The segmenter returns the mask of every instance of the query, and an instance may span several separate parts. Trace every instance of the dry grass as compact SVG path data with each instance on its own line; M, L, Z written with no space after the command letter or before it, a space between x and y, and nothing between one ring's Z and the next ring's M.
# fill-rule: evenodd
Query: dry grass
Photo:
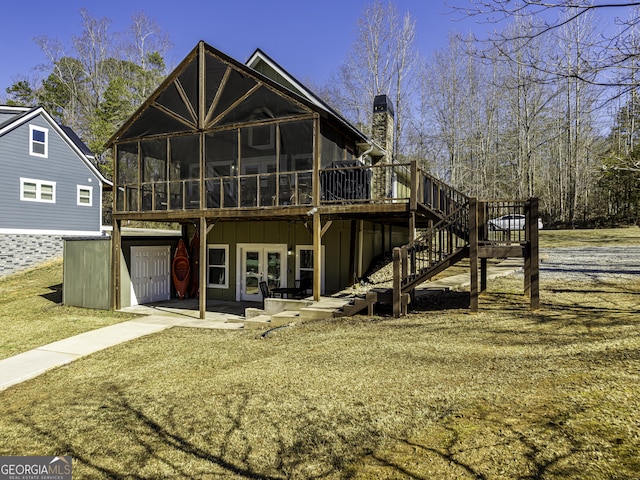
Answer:
M509 277L490 281L488 293L482 296L478 315L468 312L468 294L450 292L421 305L421 310L401 319L366 316L301 324L262 335L251 331L217 331L176 328L105 350L0 393L0 455L73 455L75 479L243 478L266 479L352 478L363 479L638 479L640 468L640 331L638 327L640 280L622 283L542 282L540 311L529 312L520 279ZM613 239L603 232L543 232L557 246L594 244L596 237L610 244L635 244L639 229L630 229ZM48 318L55 325L64 325L64 315ZM33 285L33 297L47 292Z
M640 245L640 226L627 227L629 228L582 230L540 230L540 248L546 248L568 247L589 246L636 246Z
M126 314L62 306L62 261L54 261L37 268L0 279L0 317L2 325L2 335L0 339L0 359L8 357L67 337L126 320L134 316Z
M490 282L490 293L481 299L481 314L469 314L466 295L457 292L441 299L450 309L425 311L400 319L359 317L297 325L272 332L265 337L252 331L230 332L176 328L101 352L0 394L0 455L67 454L74 456L74 478L301 478L358 478L581 479L636 478L640 469L640 338L637 315L640 282L620 284L555 283L543 285L541 310L532 314L521 294L521 279L507 278Z

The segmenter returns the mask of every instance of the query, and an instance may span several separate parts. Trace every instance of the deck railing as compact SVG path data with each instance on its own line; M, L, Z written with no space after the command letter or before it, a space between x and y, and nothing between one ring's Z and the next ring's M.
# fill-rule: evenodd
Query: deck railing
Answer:
M529 240L526 225L527 211L529 202L524 200L486 200L484 201L478 200L478 240L480 245L507 245L521 243L525 243Z
M281 207L311 205L313 201L313 170L248 174L242 175L208 177L204 179L206 209L266 207ZM330 167L319 170L320 204L343 204L409 202L411 194L411 178L409 164L397 164L365 165L356 164L346 165L337 162ZM116 212L181 210L200 209L200 179L185 179L183 180L121 184L117 186Z
M248 174L229 176L205 177L205 205L200 205L200 178L167 181L121 184L117 186L116 212L235 208L300 206L313 204L313 170L308 170ZM373 165L364 165L355 160L337 162L319 171L319 201L321 205L372 203L402 203L417 202L444 218L466 203L468 197L416 166L416 162L406 163L381 163Z

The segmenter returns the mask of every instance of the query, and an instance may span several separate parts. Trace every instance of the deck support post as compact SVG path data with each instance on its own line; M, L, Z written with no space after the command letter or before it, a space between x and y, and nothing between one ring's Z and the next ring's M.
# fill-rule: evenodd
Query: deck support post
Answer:
M411 191L410 189L409 216L409 243L411 243L415 240L416 234L416 214L417 208L419 187L417 161L413 160L410 164L410 173L411 177L410 181Z
M530 300L530 310L537 310L539 307L539 240L538 217L538 198L530 198L526 212L525 228L527 229L527 246L525 250L525 283L524 288L525 294Z
M316 302L320 300L321 292L321 279L322 275L321 268L322 264L321 259L321 251L322 229L320 213L316 212L313 215L313 246L314 256L313 285L313 297Z
M363 268L364 232L364 220L358 220L358 246L357 250L358 254L357 263L357 277L359 281L364 273Z
M469 246L470 268L470 309L473 313L478 312L478 294L479 288L478 283L478 209L479 203L476 198L470 198L469 203Z
M198 294L199 303L200 319L203 320L206 318L206 307L207 293L206 289L207 259L207 221L205 217L201 217L199 223L199 238L200 236L198 273L199 277L198 279L199 285L199 296Z
M397 318L401 316L402 303L401 280L401 249L397 247L393 249L393 316Z
M122 308L120 291L121 281L120 275L121 239L121 220L117 219L113 219L112 225L111 246L111 283L110 287L111 291L111 306L112 310L118 310Z
M486 291L487 287L487 267L488 261L487 263L488 258L481 258L480 261L480 293L484 293Z

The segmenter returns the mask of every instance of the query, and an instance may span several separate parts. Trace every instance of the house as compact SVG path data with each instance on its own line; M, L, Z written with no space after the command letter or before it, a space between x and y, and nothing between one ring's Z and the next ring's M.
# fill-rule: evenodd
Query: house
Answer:
M206 311L206 298L259 302L261 295L259 283L264 280L270 289L290 287L300 282L316 300L323 294L339 291L361 279L374 257L415 241L417 228L437 225L466 205L463 215L456 212L453 225L433 231L465 238L460 247L437 260L446 263L468 255L468 198L418 168L416 162L400 164L387 153L393 143L393 107L384 95L374 101L373 139L358 130L259 49L246 64L239 62L201 41L109 141L114 160L114 198L112 256L112 299L114 308L169 297L171 245L151 245L126 252L121 239L122 221L180 222L187 246L197 236L200 242L190 253L203 260L191 268L198 281L201 319ZM411 265L404 284L407 289L425 277ZM407 258L413 263L427 251L422 246Z
M110 184L93 165L91 153L70 128L61 126L41 107L28 108L24 107L0 106L0 165L2 172L0 179L0 274L7 274L50 258L62 255L62 237L69 235L98 236L102 234L102 193L104 184L110 189Z

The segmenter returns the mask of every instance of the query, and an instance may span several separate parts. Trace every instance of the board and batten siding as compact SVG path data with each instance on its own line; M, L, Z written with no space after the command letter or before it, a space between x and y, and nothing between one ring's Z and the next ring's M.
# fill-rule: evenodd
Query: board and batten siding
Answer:
M0 231L5 233L36 232L48 233L97 234L101 231L101 206L102 188L100 180L47 120L39 115L0 137L0 164L2 168L0 179ZM50 182L55 182L55 203L51 203L21 200L21 178ZM48 130L48 154L46 158L30 155L30 124ZM92 206L78 205L78 185L92 188Z

